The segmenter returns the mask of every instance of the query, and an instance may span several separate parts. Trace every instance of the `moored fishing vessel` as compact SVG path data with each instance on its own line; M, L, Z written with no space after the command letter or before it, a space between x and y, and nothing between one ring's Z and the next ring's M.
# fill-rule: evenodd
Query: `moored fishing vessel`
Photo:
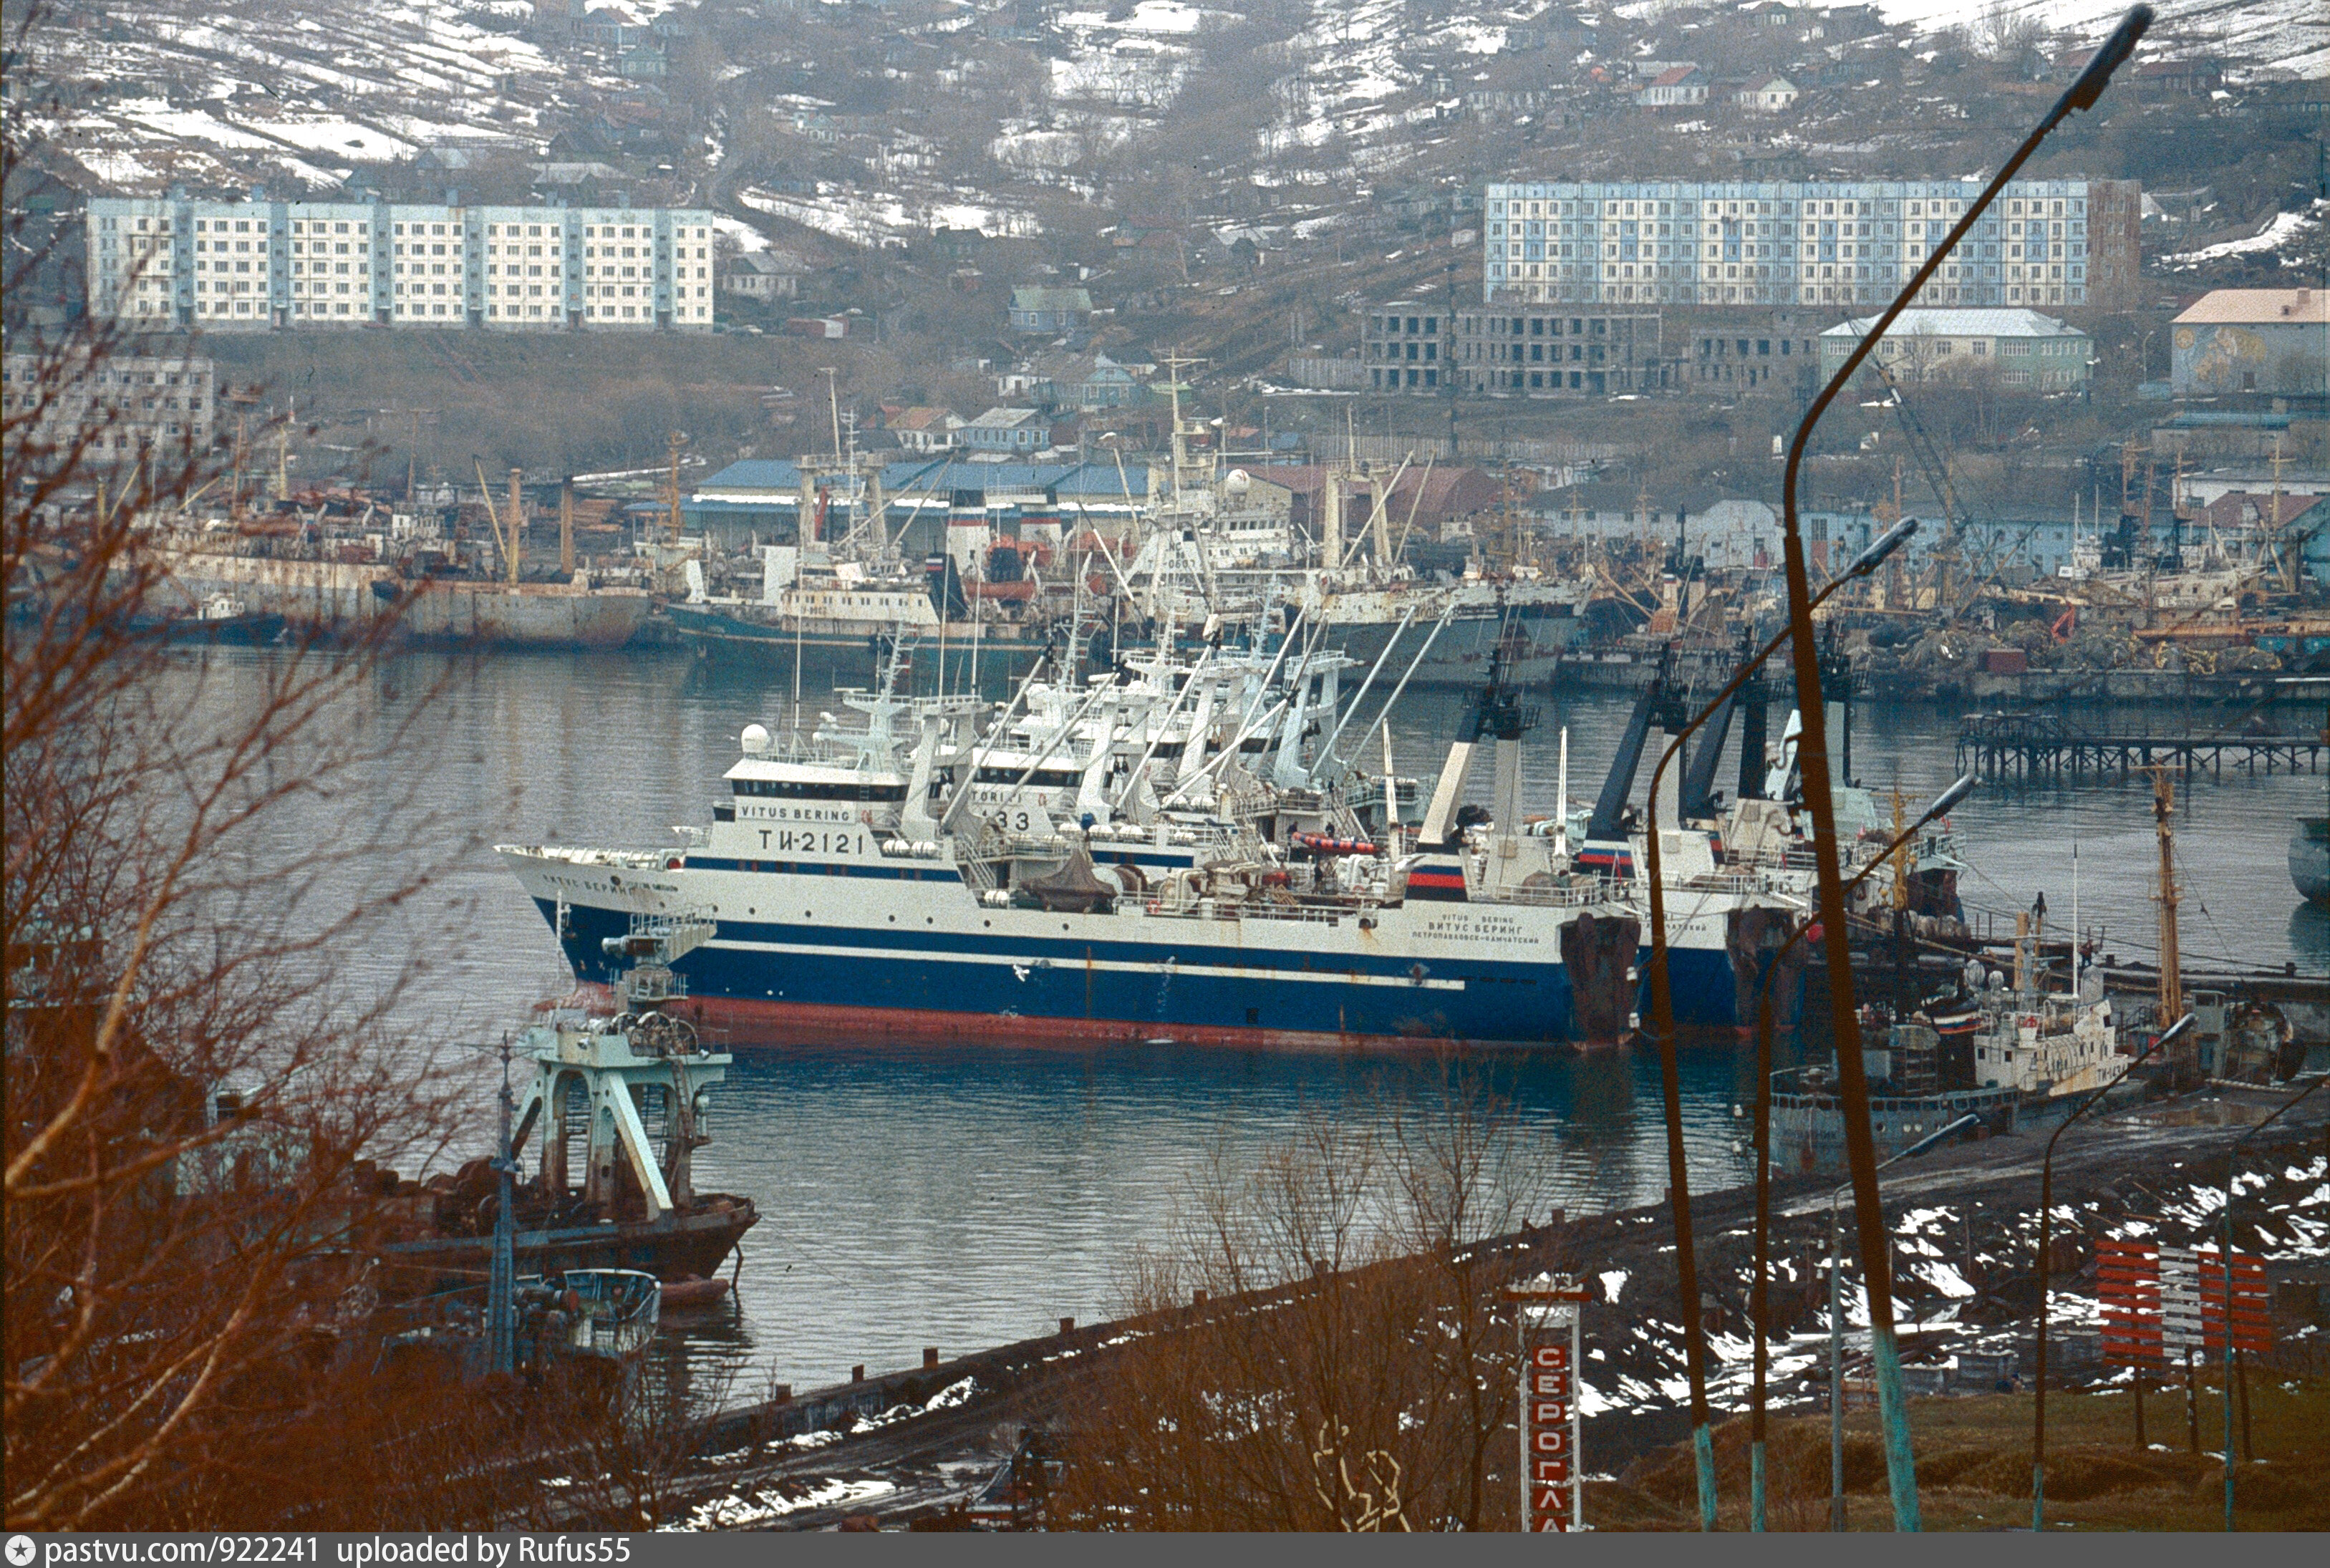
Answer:
M391 621L393 636L417 640L529 647L620 647L632 639L653 607L644 588L592 584L585 572L564 581L512 581L445 565L426 548L426 538L376 535L377 542L339 548L223 533L170 532L150 539L145 547L163 575L158 599L184 602L192 610L223 598L242 604L246 614L276 619L300 631L328 636L366 635Z
M643 915L604 937L600 958L613 969L612 1016L565 1011L526 1031L510 1053L533 1068L512 1109L509 1157L534 1173L510 1187L510 1253L520 1270L545 1274L575 1270L629 1270L666 1280L703 1280L719 1270L760 1216L750 1197L696 1189L694 1154L706 1144L710 1091L724 1079L732 1057L705 1046L693 1025L672 1010L687 990L670 967L709 936L709 927L688 919ZM411 1214L403 1234L392 1231L378 1248L381 1293L389 1299L411 1299L470 1284L490 1260L502 1191L492 1160L479 1158L430 1184L399 1183L393 1173L374 1173L388 1184L387 1211Z
M1139 692L1115 675L1097 677L1071 710L973 733L968 704L857 698L868 726L785 749L755 725L725 778L733 794L682 850L662 853L504 845L498 851L553 926L580 980L611 978L603 945L638 918L697 913L713 935L682 960L691 1014L744 1044L828 1040L1043 1041L1309 1047L1433 1042L1526 1046L1577 1036L1570 959L1581 941L1634 945L1634 925L1604 878L1577 869L1558 840L1526 832L1519 807L1520 722L1492 685L1412 852L1395 821L1380 843L1359 839L1348 807L1325 799L1306 820L1344 830L1274 842L1274 772L1293 776L1314 688L1307 670L1275 700L1223 701L1209 736L1173 721L1184 694L1207 684L1165 677ZM1498 810L1459 827L1454 806L1476 740L1496 745ZM1177 766L1158 783L1147 771L1170 747ZM1626 980L1625 962L1588 968Z

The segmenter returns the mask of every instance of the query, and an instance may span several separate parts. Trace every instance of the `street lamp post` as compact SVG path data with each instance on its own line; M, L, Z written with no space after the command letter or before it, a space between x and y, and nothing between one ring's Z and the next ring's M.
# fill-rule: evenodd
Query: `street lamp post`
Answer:
M2233 1396L2235 1371L2234 1307L2232 1261L2233 1241L2232 1214L2237 1194L2236 1181L2241 1154L2251 1138L2330 1081L2330 1074L2318 1078L2238 1138L2229 1153L2221 1234L2221 1260L2224 1270L2225 1294L2222 1322L2224 1363L2222 1374L2224 1495L2224 1529L2230 1533L2235 1529L2235 1478L2233 1432Z
M1716 1487L1706 1379L1703 1325L1700 1319L1694 1241L1691 1233L1690 1197L1681 1117L1679 1064L1669 969L1657 804L1664 774L1686 742L1788 639L1785 631L1767 641L1669 742L1653 770L1646 822L1645 851L1649 892L1652 954L1649 966L1653 1028L1660 1057L1678 1268L1678 1289L1686 1310L1686 1350L1701 1529L1716 1528ZM1847 582L1867 577L1918 531L1917 519L1902 519L1874 541L1814 599L1815 608Z
M513 1094L510 1081L511 1043L506 1034L499 1046L502 1077L498 1098L499 1136L491 1167L497 1174L496 1216L489 1265L487 1322L487 1372L506 1376L515 1370L514 1178L518 1169L512 1144Z
M1789 953L1810 928L1806 925L1794 931L1768 962L1757 988L1757 1093L1753 1137L1757 1154L1752 1314L1756 1335L1751 1390L1750 1529L1759 1533L1766 1530L1766 1417L1770 1169L1770 1088L1775 1024L1771 988ZM1945 815L1974 790L1977 779L1971 772L1954 782L1846 884L1849 894L1929 824ZM1832 1316L1837 1310L1833 1273ZM1832 1234L1833 1253L1840 1239Z
M2135 6L2084 71L2003 164L1859 343L1810 405L1787 451L1784 472L1784 554L1801 723L1799 746L1804 802L1813 821L1815 863L1849 1159L1871 1318L1871 1347L1885 1433L1889 1478L1897 1529L1918 1529L1918 1505L1901 1386L1881 1210L1837 855L1835 820L1807 562L1797 501L1799 474L1811 436L1826 410L1858 372L1887 332L2049 134L2074 110L2091 109L2154 18L2151 6Z
M1841 1532L1846 1529L1842 1389L1842 1196L1853 1184L1849 1181L1833 1189L1830 1265L1830 1384L1831 1431L1831 1531ZM1978 1124L1981 1117L1969 1112L1886 1159L1876 1167L1880 1171L1921 1154ZM1874 1297L1871 1301L1872 1327L1875 1316Z
M2188 1013L2158 1035L2110 1082L2094 1091L2069 1113L2051 1137L2043 1155L2038 1251L2039 1292L2034 1381L2033 1490L2032 1530L2043 1531L2045 1407L2047 1387L2051 1252L2051 1160L2062 1133L2121 1082L2142 1063L2194 1027L2195 1015ZM2074 987L2078 983L2075 962Z

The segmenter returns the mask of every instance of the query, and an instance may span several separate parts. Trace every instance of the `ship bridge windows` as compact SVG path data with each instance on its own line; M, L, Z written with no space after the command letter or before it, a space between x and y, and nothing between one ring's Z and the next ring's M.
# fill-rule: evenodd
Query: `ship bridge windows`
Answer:
M740 779L732 781L735 796L786 799L867 802L903 802L906 796L904 783L881 784L849 781L806 781L799 780Z
M1027 778L1027 785L1037 789L1073 788L1081 784L1082 771L1074 770L1039 769ZM978 770L975 782L982 784L1018 785L1021 781L1024 769L1007 767L985 767Z

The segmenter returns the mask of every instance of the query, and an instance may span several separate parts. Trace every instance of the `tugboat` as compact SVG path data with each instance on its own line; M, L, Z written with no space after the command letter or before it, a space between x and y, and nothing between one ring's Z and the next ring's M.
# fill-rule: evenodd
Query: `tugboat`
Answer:
M282 615L252 610L244 600L224 592L206 596L194 615L173 617L165 623L167 635L173 641L200 641L235 646L267 646L280 638L288 623Z
M692 1177L693 1153L706 1143L708 1091L725 1079L732 1056L705 1049L691 1024L668 1009L687 990L670 966L713 934L712 921L681 913L636 915L623 933L602 941L608 957L632 960L614 989L622 1010L611 1018L559 1012L511 1044L512 1058L532 1062L534 1076L516 1100L510 1158L535 1174L513 1187L514 1260L520 1275L628 1269L669 1282L709 1280L759 1218L749 1196L696 1191ZM490 1261L501 1185L493 1160L479 1157L433 1185L396 1184L415 1231L379 1246L382 1294L390 1300L474 1284ZM578 1156L582 1168L579 1189L571 1168Z

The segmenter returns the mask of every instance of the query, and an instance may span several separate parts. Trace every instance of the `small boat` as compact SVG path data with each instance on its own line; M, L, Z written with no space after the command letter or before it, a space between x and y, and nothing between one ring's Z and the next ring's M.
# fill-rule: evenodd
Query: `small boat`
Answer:
M174 641L198 641L242 646L263 646L279 639L288 623L282 615L252 609L242 599L225 593L214 593L204 598L194 615L172 618L166 624L167 636Z
M616 1269L573 1270L516 1280L515 1299L524 1360L537 1364L560 1356L585 1355L619 1362L640 1355L656 1337L662 1301L655 1276L642 1271Z
M2316 904L2330 905L2330 817L2301 818L2293 832L2287 853L2287 864L2293 883L2302 899Z
M635 1365L657 1337L662 1300L653 1274L624 1269L572 1269L516 1278L511 1288L513 1367L533 1377L557 1363L600 1363L619 1370ZM382 1336L374 1372L407 1370L433 1360L474 1378L488 1368L489 1353L487 1313L474 1306L474 1292L458 1292L397 1305L384 1321L403 1324Z

